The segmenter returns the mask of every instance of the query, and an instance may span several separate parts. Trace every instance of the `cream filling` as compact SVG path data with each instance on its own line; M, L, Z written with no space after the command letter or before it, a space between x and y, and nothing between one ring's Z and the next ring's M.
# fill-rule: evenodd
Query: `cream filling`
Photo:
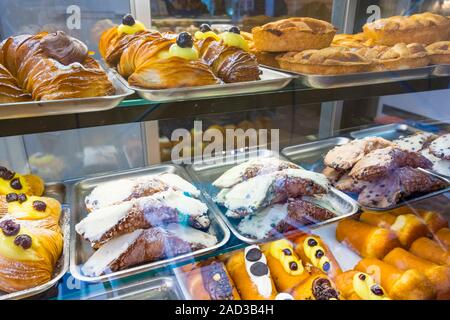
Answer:
M191 244L198 244L202 245L206 247L211 247L217 244L217 238L209 233L203 232L199 230L177 224L170 224L167 226L167 230L172 233L179 238L184 241Z
M87 276L93 277L108 273L110 270L110 265L124 253L136 240L141 234L144 231L141 229L114 239L113 239L101 247L90 257L86 263L82 266L81 271Z
M288 204L277 204L272 206L268 207L253 215L245 217L239 224L237 227L240 232L253 238L258 239L264 239L274 230L274 226L278 225L283 219L285 219L288 213Z
M265 298L269 298L273 291L271 278L270 277L270 270L267 275L261 276L256 276L252 274L250 270L251 266L257 262L261 262L267 265L267 260L263 252L260 261L250 262L245 257L245 266L247 273L250 278L252 282L256 287L259 294ZM256 249L260 250L259 246L253 245L245 248L244 255L246 257L249 250L256 248Z
M85 218L78 223L75 227L76 232L81 235L85 238L92 242L97 241L109 230L114 227L117 223L127 215L133 206L133 201L128 201L117 205L112 206L99 209L92 212Z
M391 299L387 298L385 294L381 295L381 296L376 295L371 291L371 287L377 284L375 282L373 279L370 275L363 273L356 273L353 278L353 287L356 294L363 300L389 300ZM365 276L365 280L363 280L359 279L360 275L364 275ZM385 293L384 289L379 286Z
M107 206L109 206L122 201L129 197L132 193L135 182L130 179L121 179L121 180L109 182L100 185L93 189L93 190L86 198L85 202L88 207L101 208Z
M167 206L176 209L182 214L194 217L200 216L206 214L208 211L208 207L202 202L194 198L189 197L178 191L169 190L154 195L146 198L141 198L137 200L142 208L144 206L147 198L159 200L162 203Z
M186 192L190 194L195 197L197 197L200 195L200 191L197 188L187 181L179 176L175 174L174 174L169 173L159 174L158 179L165 183L169 186L175 189L177 189L183 192Z

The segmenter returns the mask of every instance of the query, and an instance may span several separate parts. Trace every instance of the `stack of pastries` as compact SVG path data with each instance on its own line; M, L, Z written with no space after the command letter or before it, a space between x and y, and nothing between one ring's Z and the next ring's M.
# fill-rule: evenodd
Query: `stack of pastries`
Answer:
M146 29L144 25L127 14L123 19L121 25L113 27L102 34L99 45L101 54L110 67L114 67L131 85L149 89L160 89L199 86L257 80L259 79L259 67L255 57L248 50L247 43L240 34L240 30L235 27L220 35L215 34L208 25L202 25L194 38L186 31L179 34L154 32Z
M364 211L358 220L344 219L338 223L336 231L336 239L346 245L363 259L356 265L355 270L372 274L377 282L381 284L394 299L411 300L428 300L433 299L446 300L450 299L450 269L449 236L448 221L436 212L420 210L412 211L401 209L385 212L378 212Z
M82 267L82 271L86 276L95 277L122 270L147 262L151 262L188 253L201 249L213 246L217 243L217 238L209 230L211 222L208 213L208 208L204 203L197 199L200 194L199 190L179 176L171 173L163 173L136 178L127 178L98 185L85 199L86 210L90 213L74 227L76 231L84 240L89 241L95 251Z
M335 30L332 25L326 22L309 18L291 18L271 23L252 29L253 39L252 45L260 62L267 65L306 74L319 74L326 75L393 70L423 67L432 64L447 64L450 58L449 42L450 38L450 18L427 12L406 17L396 16L365 24L363 33L353 34L341 34L335 35Z
M23 176L0 166L0 291L10 293L24 290L38 286L51 280L53 276L55 267L63 249L63 236L59 224L61 212L61 205L57 200L39 196L43 194L44 186L41 179L33 175Z
M225 215L235 222L240 233L248 237L261 240L301 228L307 225L311 225L334 218L336 214L326 203L330 186L324 175L305 170L290 162L274 157L255 158L231 168L213 182L213 186L221 189L214 200L226 211Z
M326 167L323 172L338 190L358 194L358 201L362 206L376 208L388 208L395 205L402 199L406 199L411 195L430 192L445 188L448 184L443 180L418 169L429 169L433 168L433 163L417 150L410 150L395 143L379 137L369 137L362 139L357 139L343 145L335 147L326 154L324 161ZM436 141L440 145L440 139Z
M2 89L0 95L0 102L18 102L34 100L40 101L103 96L114 94L115 90L107 75L94 59L89 56L89 52L85 44L61 31L54 33L43 32L35 35L22 35L8 38L0 44L0 85Z

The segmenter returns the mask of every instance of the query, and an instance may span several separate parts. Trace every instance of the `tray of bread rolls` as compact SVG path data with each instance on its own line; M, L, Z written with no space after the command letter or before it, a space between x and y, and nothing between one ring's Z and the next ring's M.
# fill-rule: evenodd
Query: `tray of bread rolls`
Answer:
M70 209L65 203L65 187L60 183L52 183L46 185L40 177L32 174L21 174L0 166L0 259L1 263L0 282L0 300L7 299L19 299L37 296L56 286L69 268L70 220Z
M450 55L448 31L450 27L450 18L432 13L426 12L410 16L396 16L375 21L364 25L362 32L355 34L336 34L337 29L328 22L307 17L295 17L272 22L253 28L249 38L251 50L257 57L261 63L279 70L285 70L299 75L298 81L307 86L318 88L331 88L364 85L427 78L433 75L447 75L445 64L449 64Z
M248 150L244 152L207 159L202 162L187 166L187 170L196 185L204 191L218 207L220 215L236 237L247 243L257 243L277 238L306 229L315 228L357 213L359 208L355 201L348 196L330 186L325 176L301 168L274 151L261 149L263 150Z
M53 33L42 32L35 35L21 35L8 38L0 44L0 85L3 89L0 93L0 119L8 119L100 111L111 109L117 106L126 96L130 95L134 92L129 89L118 79L114 73L106 72L91 56L85 44L61 31Z
M428 205L428 210L406 207L381 213L364 210L361 215L341 220L310 231L258 245L252 245L217 257L176 268L174 273L186 299L203 300L435 300L448 300L450 296L450 273L448 248L450 241L449 217L443 207Z
M409 204L433 197L450 191L450 181L447 175L448 167L448 160L444 160L446 156L438 153L442 146L447 144L448 135L438 135L418 130L414 130L412 135L391 135L391 138L398 137L398 139L389 140L376 136L367 135L363 138L353 140L333 146L332 144L337 138L328 139L310 144L289 147L282 150L282 154L297 164L318 172L322 172L336 189L340 190L358 201L360 206L374 211L391 210ZM374 132L377 128L373 128L366 132ZM382 126L380 130L386 130L386 126Z
M190 181L189 177L183 168L177 165L165 164L87 179L79 182L73 187L72 198L72 219L75 231L71 244L72 249L71 260L71 273L75 278L88 282L100 282L112 280L159 268L163 268L190 258L199 256L212 252L227 243L230 234L222 220L218 218L215 208Z
M238 27L232 27L221 33L214 32L208 24L202 24L199 31L192 35L187 32L175 33L161 33L147 29L142 23L134 19L132 15L128 14L123 17L121 24L113 26L102 34L99 44L100 52L107 66L115 70L122 79L123 83L136 92L143 98L152 101L169 101L207 98L219 96L261 92L281 89L288 85L295 76L281 72L260 67L256 58L249 50L248 43Z

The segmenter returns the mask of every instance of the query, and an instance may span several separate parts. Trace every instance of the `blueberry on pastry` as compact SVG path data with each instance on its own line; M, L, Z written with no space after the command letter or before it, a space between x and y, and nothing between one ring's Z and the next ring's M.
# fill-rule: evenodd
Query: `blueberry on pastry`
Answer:
M28 195L33 195L40 196L43 194L45 186L44 185L44 181L39 177L35 175L22 175L13 171L12 171L5 167L0 167L0 195L6 195L10 193L22 193Z

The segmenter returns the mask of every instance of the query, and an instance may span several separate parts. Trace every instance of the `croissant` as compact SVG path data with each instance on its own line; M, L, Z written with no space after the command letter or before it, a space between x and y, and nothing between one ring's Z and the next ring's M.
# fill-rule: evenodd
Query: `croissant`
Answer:
M256 57L252 54L238 47L230 46L225 45L223 41L216 41L214 38L211 37L198 41L197 45L202 58L211 68L214 74L225 82L230 83L259 80L260 71Z
M63 246L63 237L59 225L61 206L59 202L53 199L11 193L0 198L0 290L10 293L34 287L47 282L52 278L55 265L62 252Z
M18 85L16 80L6 68L0 63L0 103L8 103L28 101L31 100L30 95L26 94Z

